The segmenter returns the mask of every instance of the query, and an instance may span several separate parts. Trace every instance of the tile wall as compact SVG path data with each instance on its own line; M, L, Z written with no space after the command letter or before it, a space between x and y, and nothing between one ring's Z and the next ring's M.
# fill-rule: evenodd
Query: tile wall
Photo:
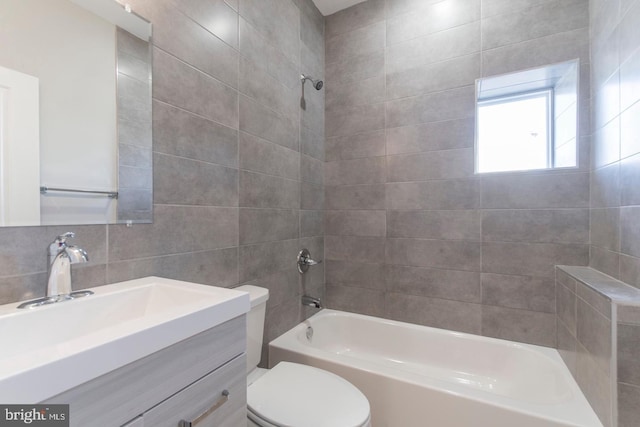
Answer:
M556 337L554 268L555 264L587 265L589 261L589 13L587 0L508 1L504 0L369 0L325 18L326 82L325 244L327 299L329 307L428 325L555 347ZM507 174L474 175L474 86L476 78L504 73L580 58L579 169Z
M298 299L303 291L323 297L325 271L317 267L302 281L294 265L298 250L305 245L314 254L323 254L323 228L324 92L306 90L306 110L300 110L300 74L304 72L323 79L324 65L324 21L311 0L130 0L133 10L154 22L153 68L153 118L154 224L138 225L0 228L0 304L43 295L46 278L45 248L56 235L72 229L77 235L76 243L88 251L92 262L73 271L75 287L94 286L150 275L154 275L227 287L248 283L265 286L271 290L267 316L267 339L273 338L300 321L304 315Z
M593 132L591 190L591 247L590 266L634 286L640 287L640 219L640 193L639 189L640 163L640 82L640 0L591 0L591 53L594 65L592 70L593 118Z
M557 295L558 349L567 366L604 426L631 427L640 425L640 364L637 360L637 355L640 350L640 294L639 290L589 267L577 267L559 266L556 273Z

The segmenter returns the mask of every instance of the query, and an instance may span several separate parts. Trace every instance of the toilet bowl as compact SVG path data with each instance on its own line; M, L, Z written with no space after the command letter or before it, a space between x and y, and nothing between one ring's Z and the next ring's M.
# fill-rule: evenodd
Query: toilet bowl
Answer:
M250 293L251 309L247 316L247 405L248 427L370 427L370 408L368 400L355 386L339 376L324 370L301 364L286 362L281 362L270 370L257 368L260 358L268 289L246 285L235 289Z

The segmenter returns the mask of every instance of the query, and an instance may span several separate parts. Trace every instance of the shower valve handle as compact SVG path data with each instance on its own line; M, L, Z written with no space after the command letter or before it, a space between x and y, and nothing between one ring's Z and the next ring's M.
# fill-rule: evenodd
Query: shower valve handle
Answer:
M298 255L297 260L297 264L298 270L300 274L304 274L308 270L310 266L318 265L323 261L316 261L310 258L310 252L305 247Z

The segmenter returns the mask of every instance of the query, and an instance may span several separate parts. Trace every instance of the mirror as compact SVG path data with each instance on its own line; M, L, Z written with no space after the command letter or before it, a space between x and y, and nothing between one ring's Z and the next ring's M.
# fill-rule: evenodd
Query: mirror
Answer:
M147 223L152 221L151 50L151 24L114 0L1 0L0 5L0 226L129 223Z

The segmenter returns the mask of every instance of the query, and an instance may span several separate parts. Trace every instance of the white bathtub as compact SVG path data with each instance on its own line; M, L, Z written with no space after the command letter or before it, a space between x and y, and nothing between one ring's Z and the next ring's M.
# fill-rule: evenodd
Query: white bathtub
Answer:
M328 370L342 376L358 387L370 400L373 427L523 427L560 426L603 427L555 349L506 341L331 310L323 310L269 343L269 359L272 366L283 360L307 364ZM312 338L307 340L307 330L310 326L313 330Z

